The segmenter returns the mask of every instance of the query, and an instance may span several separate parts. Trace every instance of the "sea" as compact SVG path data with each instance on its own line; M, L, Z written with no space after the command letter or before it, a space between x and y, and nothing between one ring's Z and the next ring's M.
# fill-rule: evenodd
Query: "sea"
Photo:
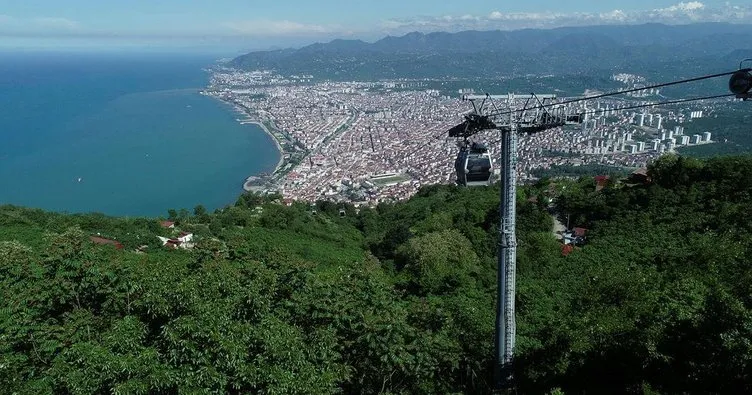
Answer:
M59 212L78 213L96 212L120 216L166 216L169 208L190 210L200 204L211 211L235 202L247 177L273 171L281 155L271 137L256 125L242 125L236 120L241 117L229 105L198 93L208 84L209 74L203 69L215 63L215 57L197 55L12 52L0 52L0 204L10 204Z

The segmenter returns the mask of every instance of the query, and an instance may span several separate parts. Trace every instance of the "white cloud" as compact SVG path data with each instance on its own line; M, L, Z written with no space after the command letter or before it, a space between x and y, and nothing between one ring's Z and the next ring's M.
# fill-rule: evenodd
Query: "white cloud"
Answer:
M60 17L49 17L43 16L31 18L19 18L6 15L0 15L0 34L7 35L44 34L69 33L80 30L81 26L78 22L68 19Z
M317 35L333 33L342 30L335 26L327 26L312 24L306 24L285 20L278 21L264 20L254 20L250 21L230 22L224 24L224 26L237 34L252 36L278 36L301 35Z
M55 17L38 17L30 20L35 26L42 28L50 29L71 30L78 29L81 25L77 22L65 18Z
M676 24L699 22L715 22L748 23L752 20L752 6L748 5L740 6L727 3L711 7L699 1L679 2L669 7L638 11L627 11L618 9L606 12L569 12L565 13L547 12L506 12L498 9L482 16L466 15L459 17L426 17L383 21L380 26L385 33L394 34L416 31L458 31L471 29L482 30L500 29L507 30L526 28L553 28L558 27L609 24L635 24L651 22L655 23Z
M705 5L703 3L696 1L686 2L688 3L681 2L672 6L660 10L670 12L683 11L685 12L690 11L705 9Z
M621 10L615 10L608 12L599 14L598 17L605 21L616 21L623 22L628 20L629 16L628 14Z
M376 24L367 24L354 20L346 20L340 25L329 25L287 20L248 20L238 19L225 22L208 22L202 26L173 24L168 26L133 26L96 29L62 17L42 16L23 18L0 14L0 37L40 37L135 38L196 39L210 37L221 39L269 38L278 37L282 40L309 38L320 40L341 37L376 39L386 34L398 35L414 31L427 32L442 31L453 32L465 30L511 30L525 28L552 28L566 26L654 23L678 24L697 22L721 22L752 23L752 5L746 0L734 0L748 4L736 5L730 3L691 1L686 0L667 7L634 11L618 9L604 12L513 12L507 9L490 10L482 15L464 14L432 16L418 16L409 18L384 20Z

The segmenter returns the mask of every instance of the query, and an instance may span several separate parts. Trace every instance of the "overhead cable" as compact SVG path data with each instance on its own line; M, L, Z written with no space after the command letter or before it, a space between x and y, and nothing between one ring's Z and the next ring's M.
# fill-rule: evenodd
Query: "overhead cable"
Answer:
M591 96L583 97L557 102L539 105L524 109L525 110L545 109L546 108L555 107L586 101L638 92L646 90L654 89L694 82L731 75L741 71L739 70L735 70L726 72L702 76L652 85L644 87L618 91L609 92ZM505 110L490 113L485 115L492 117L511 114L513 110ZM517 112L524 111L521 108L513 111ZM752 71L752 69L741 69L747 71Z

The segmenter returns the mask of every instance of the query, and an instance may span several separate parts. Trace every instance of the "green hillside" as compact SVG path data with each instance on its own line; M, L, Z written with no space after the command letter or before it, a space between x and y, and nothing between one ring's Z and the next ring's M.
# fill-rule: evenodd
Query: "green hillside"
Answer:
M453 186L431 186L406 202L361 210L329 203L281 205L278 197L242 196L234 206L209 214L202 208L168 212L176 229L163 228L158 219L115 218L98 215L64 215L10 206L0 206L0 393L16 394L351 393L429 394L490 392L493 346L498 189L490 188L463 189ZM752 390L752 270L746 258L752 254L752 156L701 160L667 156L650 166L651 182L613 181L597 193L593 179L546 181L522 188L518 196L518 338L516 374L519 393L745 393ZM555 237L551 212L589 230L586 244L565 256ZM184 231L195 234L193 249L165 249L157 236L176 238ZM91 236L118 241L123 246L93 244Z

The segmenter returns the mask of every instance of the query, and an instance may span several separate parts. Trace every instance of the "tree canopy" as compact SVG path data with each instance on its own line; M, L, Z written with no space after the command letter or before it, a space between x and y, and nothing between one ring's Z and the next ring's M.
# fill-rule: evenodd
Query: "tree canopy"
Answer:
M95 394L252 393L487 393L491 391L498 222L498 189L429 185L408 201L363 209L331 203L281 205L278 196L243 195L236 204L209 214L204 207L166 212L177 228L162 227L158 218L114 218L98 214L65 215L11 206L0 206L0 387L3 393ZM752 253L752 174L752 157L732 157L704 160L667 156L650 165L647 183L616 181L597 191L592 178L546 181L520 188L518 196L518 266L516 380L519 393L743 393L752 391L752 271L745 258ZM554 233L553 216L568 216L572 226L587 227L587 243L564 256ZM166 249L157 236L174 238L186 232L196 235L193 249ZM119 241L124 248L92 242L92 236Z

